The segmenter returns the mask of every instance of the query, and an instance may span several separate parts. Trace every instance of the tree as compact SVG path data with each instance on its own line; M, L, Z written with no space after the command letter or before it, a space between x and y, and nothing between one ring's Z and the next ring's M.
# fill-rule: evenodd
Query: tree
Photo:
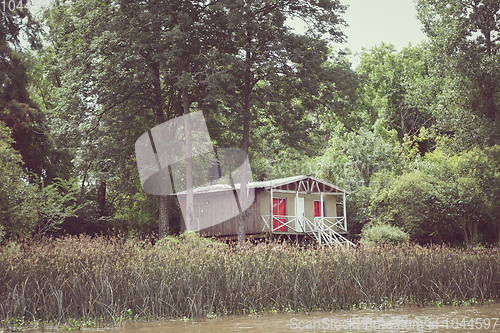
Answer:
M479 206L475 208L480 210L484 217L485 222L490 224L496 232L497 237L496 242L500 245L500 214L498 210L498 203L500 199L500 146L496 145L491 147L486 147L483 149L476 148L464 154L467 157L463 159L461 167L464 173L474 178L475 182L472 186L477 186ZM491 241L495 241L493 238Z
M304 120L304 112L319 103L315 88L321 84L325 75L335 76L322 66L328 51L326 41L320 40L318 35L297 36L285 24L285 18L296 15L308 20L319 33L331 32L333 36L340 37L337 26L340 22L336 13L344 8L334 0L322 3L295 0L279 4L267 1L167 1L155 0L140 2L125 0L118 0L103 4L99 0L57 2L45 15L52 51L57 57L54 71L60 97L52 112L54 121L60 124L59 138L70 139L79 150L76 160L81 179L103 177L92 182L93 186L106 180L106 186L126 172L125 165L130 165L132 141L155 124L186 113L193 107L204 110L210 130L219 146L230 143L241 133L242 150L250 152L250 122L269 116L275 126L283 128L289 142L294 142L291 133L308 132L311 123ZM300 146L301 140L297 140L296 146Z
M40 28L39 23L33 19L27 5L28 1L22 0L15 3L16 7L14 11L8 10L8 3L6 10L0 12L0 119L12 130L13 148L19 152L23 161L22 167L29 173L29 182L36 182L42 178L45 185L50 184L55 177L67 178L68 174L68 157L66 152L57 150L49 138L47 122L43 114L31 99L29 93L31 61L32 60L21 45L21 35L28 43L32 50L37 49L41 47L39 38Z
M11 131L0 121L0 239L5 235L11 236L14 235L27 235L34 230L38 220L36 186L32 184L27 184L28 175L21 169L22 160L20 154L12 148L13 141L11 137Z
M79 191L79 187L77 183L73 181L66 181L58 178L53 184L41 188L37 197L38 205L39 221L37 227L39 233L53 232L59 230L66 219L77 216L77 211L83 207L77 205Z
M58 135L61 140L71 141L72 147L79 149L76 167L84 185L87 181L93 187L99 187L96 198L102 211L105 205L109 211L114 201L106 198L112 195L105 188L114 188L116 193L128 187L132 196L136 190L118 179L125 174L137 179L136 171L129 169L133 164L133 149L135 140L150 128L189 111L190 104L197 100L196 96L202 76L192 77L200 67L203 50L199 49L206 44L201 28L209 26L200 22L204 18L212 17L204 12L206 3L193 1L149 1L143 2L120 0L105 3L90 0L58 3L45 13L45 21L50 28L49 39L52 44L50 53L58 54L55 64L46 64L52 67L57 86L59 98L52 111L54 121L61 125ZM170 199L161 195L159 209L160 231L162 236L169 233Z
M442 183L422 171L415 170L411 172L407 172L400 176L393 175L387 184L377 192L373 193L369 209L371 218L374 223L391 224L399 227L408 233L413 240L441 242L454 243L458 235L449 214L443 212L448 208L452 208L441 201L436 189L437 186L441 186L441 194L453 195L451 189L447 192L445 186L449 183Z
M451 0L446 2L435 0L418 0L417 5L418 16L424 26L424 30L429 37L432 57L431 74L434 78L433 88L437 93L431 108L438 119L438 123L441 134L452 137L451 146L456 152L469 149L478 144L493 145L500 142L499 110L500 76L500 65L498 55L500 44L500 2L493 0Z
M491 209L496 203L498 199L498 192L497 188L499 164L496 159L499 153L499 147L495 146L484 150L476 149L456 155L448 155L439 149L427 154L423 160L415 164L414 169L406 172L398 177L394 177L390 183L372 197L370 211L374 221L394 224L404 229L415 239L454 243L461 237L468 246L482 242L490 242L498 240L488 236L486 232L490 224L498 233L498 214L495 209Z
M250 146L252 121L261 118L268 118L274 127L282 129L285 142L294 142L294 146L307 145L311 122L303 113L320 105L323 84L329 83L333 86L335 72L325 65L328 54L328 41L341 42L344 36L339 29L343 23L339 16L345 8L337 1L328 1L290 0L278 2L263 0L223 1L224 6L227 10L227 25L229 33L226 38L233 47L219 50L221 54L217 62L227 72L219 77L217 89L224 103L231 112L228 117L234 122L232 126L239 129L241 136L241 149L248 154ZM309 25L305 35L296 35L286 24L286 19L299 18ZM238 237L240 245L245 242L245 212L238 221ZM247 179L243 176L240 182L244 194ZM329 34L327 38L322 39L324 34Z
M333 133L322 156L310 159L309 164L310 173L320 178L325 179L351 192L347 197L347 213L350 233L361 233L361 228L370 220L368 210L373 192L378 192L385 184L380 182L380 176L374 184L373 180L378 173L390 173L399 174L404 166L398 159L399 152L395 130L375 133L364 128L357 129L358 133L348 131L340 123Z
M20 61L18 51L20 51L20 36L22 32L32 47L36 48L40 46L40 42L38 37L39 25L32 17L29 11L27 0L23 0L17 3L14 12L8 9L0 11L0 69L1 73L0 80L0 87L1 96L4 100L17 99L21 102L25 102L27 98L26 83L26 78L24 64Z
M361 54L361 61L356 70L363 83L360 87L358 105L355 111L359 120L360 125L370 128L376 126L381 126L388 130L397 130L399 142L403 142L405 137L410 138L418 134L422 127L430 127L434 122L434 118L422 101L421 81L425 81L428 75L428 56L424 46L408 47L397 53L393 45L382 43L381 45ZM422 147L422 153L425 153L427 147ZM419 91L418 95L414 96L414 91Z

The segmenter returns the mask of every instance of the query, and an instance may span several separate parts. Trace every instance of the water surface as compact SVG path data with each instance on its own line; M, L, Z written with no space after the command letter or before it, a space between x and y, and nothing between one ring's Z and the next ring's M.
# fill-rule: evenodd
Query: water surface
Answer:
M306 314L269 314L245 316L230 316L198 322L170 321L142 323L126 323L123 328L106 329L105 332L114 333L149 332L153 333L174 332L274 332L500 332L500 304L492 304L490 305L459 307L408 307L399 309L383 310L365 310L325 312Z

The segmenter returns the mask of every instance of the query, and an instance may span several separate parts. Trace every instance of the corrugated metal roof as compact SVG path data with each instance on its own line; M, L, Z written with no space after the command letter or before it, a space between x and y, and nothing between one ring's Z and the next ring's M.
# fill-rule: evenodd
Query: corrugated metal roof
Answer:
M305 175L298 175L300 176L295 176L271 180L256 182L249 183L248 187L256 189L257 188L262 188L267 189L274 188L289 184L303 180L308 179L314 180L335 189L340 192L344 192L349 195L351 193L339 187L317 178L311 176ZM199 194L204 193L210 193L228 191L233 190L232 186L228 184L215 184L196 188L193 189L193 193ZM240 189L240 183L235 183L234 189ZM186 191L183 191L175 194L180 195L186 194Z
M282 186L288 184L296 182L307 179L310 179L318 182L333 188L341 192L345 192L346 194L350 194L350 192L343 189L337 186L320 179L307 175L302 175L298 176L295 176L278 179L265 181L261 182L257 182L253 183L255 188L264 188L268 189Z
M308 178L308 176L300 175L299 176L295 176L278 179L271 180L265 181L257 182L253 182L254 188L267 188L280 186L292 183Z

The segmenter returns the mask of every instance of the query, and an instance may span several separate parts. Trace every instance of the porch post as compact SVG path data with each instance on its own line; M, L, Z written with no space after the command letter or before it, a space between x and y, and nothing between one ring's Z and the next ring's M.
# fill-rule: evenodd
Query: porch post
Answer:
M324 220L324 202L323 193L321 190L320 195L320 218L321 216L320 222L321 220L320 226L321 234L323 234L324 230L324 225L325 227ZM321 235L319 238L321 239ZM326 236L325 237L326 239Z
M297 210L298 206L298 188L297 188L295 200L295 228L297 233L298 231L298 224L299 226L298 219L298 208Z
M343 194L343 209L344 225L344 229L347 233L347 228L346 205L346 196L344 191Z
M270 206L271 210L270 215L271 217L270 222L270 226L271 234L274 230L273 229L274 222L273 209L273 189L271 184L270 193Z
M322 219L321 219L323 223L324 212L323 210L324 210L323 192L320 192L320 215Z

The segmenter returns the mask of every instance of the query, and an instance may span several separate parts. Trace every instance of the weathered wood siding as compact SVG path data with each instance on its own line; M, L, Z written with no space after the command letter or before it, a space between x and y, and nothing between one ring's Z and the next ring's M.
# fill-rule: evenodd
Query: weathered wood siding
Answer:
M234 204L235 200L234 195L232 191L225 192L211 193L207 196L194 196L194 205L202 204L208 200L208 214L202 218L212 220L216 219L224 222L205 228L201 228L200 234L206 236L226 236L237 235L238 227L237 223L239 218L239 212L237 208ZM246 234L254 234L262 232L262 226L258 201L258 194L259 190L257 188L255 197L252 199L253 203L248 209L249 216L245 228ZM179 204L185 204L185 198L179 197ZM204 224L200 219L200 225ZM181 229L184 231L185 227Z

